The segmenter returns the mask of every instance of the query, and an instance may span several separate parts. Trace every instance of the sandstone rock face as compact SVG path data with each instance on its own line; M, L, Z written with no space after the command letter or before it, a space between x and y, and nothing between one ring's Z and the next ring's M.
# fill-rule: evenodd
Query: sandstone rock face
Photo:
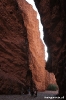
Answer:
M17 3L16 0L0 0L0 94L7 94L11 93L12 94L16 94L14 93L19 94L21 91L21 86L24 85L25 85L26 79L27 70L29 69L28 56L28 45L27 32L25 27L24 24L20 9L19 8Z
M31 83L30 82L34 83L37 90L42 91L46 89L46 87L50 82L54 83L54 81L52 82L50 79L51 75L54 79L54 76L49 74L45 69L45 64L44 45L41 40L40 37L39 27L39 23L37 19L37 14L33 9L31 5L29 4L24 0L0 0L0 94L21 94L22 90L22 86L23 87L27 85ZM31 71L32 76L27 72ZM30 77L27 79L28 75Z
M64 95L66 99L66 7L65 3L66 5L66 0L34 0L40 14L42 23L44 28L44 40L48 48L48 50L49 56L48 61L46 65L46 69L50 72L53 72L55 75L57 83L59 87L59 93L62 97Z
M32 75L31 79L33 83L34 82L38 90L44 90L45 88L45 71L44 50L44 46L40 38L39 28L38 21L36 18L36 13L30 5L24 0L0 0L0 94L20 94L21 92L22 86L23 86L27 85L26 78L28 70L31 70ZM29 80L30 82L30 79Z
M37 14L33 9L31 5L29 4L24 0L17 0L21 10L22 10L23 14L22 13L24 22L26 28L27 28L28 39L29 43L29 63L30 69L32 73L32 78L34 82L36 85L37 89L41 91L44 90L45 90L45 57L44 52L45 54L44 49L44 45L41 40L40 37L39 27L39 23L37 18Z
M46 69L45 74L46 72L45 77L45 88L46 90L49 84L53 84L57 85L55 75L53 73L49 73Z

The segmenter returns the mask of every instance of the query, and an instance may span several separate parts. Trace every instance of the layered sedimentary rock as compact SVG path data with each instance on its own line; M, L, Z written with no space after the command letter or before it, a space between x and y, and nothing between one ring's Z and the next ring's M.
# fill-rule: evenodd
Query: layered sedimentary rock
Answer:
M66 0L34 0L37 8L38 8L39 14L40 12L41 20L43 25L44 31L44 40L48 48L48 50L49 56L48 61L46 65L46 69L50 72L53 72L55 75L57 83L59 87L59 93L62 97L64 95L66 98L66 7L65 3L66 5Z

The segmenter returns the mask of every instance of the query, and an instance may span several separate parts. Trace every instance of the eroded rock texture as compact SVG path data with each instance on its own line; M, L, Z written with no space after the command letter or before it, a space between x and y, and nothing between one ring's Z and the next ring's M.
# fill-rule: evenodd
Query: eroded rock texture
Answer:
M32 84L39 90L44 90L45 88L45 71L44 50L44 46L40 38L39 28L39 24L37 19L36 16L37 16L35 11L33 10L32 6L28 4L25 0L0 0L0 94L20 94L22 91L22 86L25 86L30 84L30 82L34 82ZM31 71L30 73L32 73L32 76L28 75L28 72Z
M40 14L42 23L44 28L44 40L48 48L48 50L49 56L48 61L46 65L46 69L50 72L53 72L55 75L57 83L59 87L59 93L62 97L64 95L66 99L66 0L34 0Z
M37 18L37 15L36 10L35 12L30 4L29 4L24 0L17 0L21 10L22 10L23 14L21 15L23 15L23 19L25 24L25 26L27 30L29 45L29 63L30 69L32 73L32 78L34 82L36 85L37 89L41 91L45 90L45 56L44 52L45 54L44 49L44 45L41 40L40 37L39 26L39 22Z
M26 81L26 75L29 68L28 59L28 44L27 33L26 29L24 25L23 19L21 14L21 10L20 10L16 1L17 0L0 0L0 94L11 94L9 93L13 94L16 93L14 94L19 94L21 91L21 86L24 85L25 85Z
M53 84L57 85L55 75L53 73L49 73L46 69L45 74L46 72L45 79L45 88L46 90L49 84Z
M42 42L40 38L39 25L39 23L37 19L37 14L33 9L31 5L29 4L24 0L0 0L0 94L21 94L24 86L24 90L28 89L26 87L27 85L32 87L33 86L38 89L37 90L41 91L45 90L47 86L50 82L55 83L49 78L51 77L49 73L47 72L46 74L45 65L44 44ZM52 74L52 76L54 80L54 76ZM30 85L31 84L33 85Z

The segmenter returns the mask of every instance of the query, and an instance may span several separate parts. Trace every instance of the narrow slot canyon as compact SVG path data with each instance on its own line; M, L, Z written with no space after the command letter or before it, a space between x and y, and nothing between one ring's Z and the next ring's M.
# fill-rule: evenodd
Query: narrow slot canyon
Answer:
M27 100L42 100L50 99L55 100L53 99L58 99L62 100L66 98L66 71L65 73L66 67L65 68L66 62L66 49L65 51L66 45L66 34L65 36L66 28L66 5L65 7L66 1L64 0L38 0L0 0L0 96L0 100L6 100L8 97L9 94L9 100L16 98L16 100L26 100L27 97ZM57 97L58 98L53 98L53 97ZM6 96L6 97L4 96L5 94ZM13 98L11 96L12 94Z

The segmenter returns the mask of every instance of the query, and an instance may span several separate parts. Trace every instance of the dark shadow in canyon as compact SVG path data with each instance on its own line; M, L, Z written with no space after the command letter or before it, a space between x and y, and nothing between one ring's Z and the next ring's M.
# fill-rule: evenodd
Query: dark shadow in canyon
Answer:
M44 32L44 41L46 44L48 48L48 52L49 56L48 60L46 64L46 68L49 72L53 72L55 74L57 85L58 83L59 89L59 96L64 96L66 99L66 8L65 3L66 5L66 0L41 0L37 1L39 0L34 0L35 3L38 10L40 14L41 20L43 26Z

